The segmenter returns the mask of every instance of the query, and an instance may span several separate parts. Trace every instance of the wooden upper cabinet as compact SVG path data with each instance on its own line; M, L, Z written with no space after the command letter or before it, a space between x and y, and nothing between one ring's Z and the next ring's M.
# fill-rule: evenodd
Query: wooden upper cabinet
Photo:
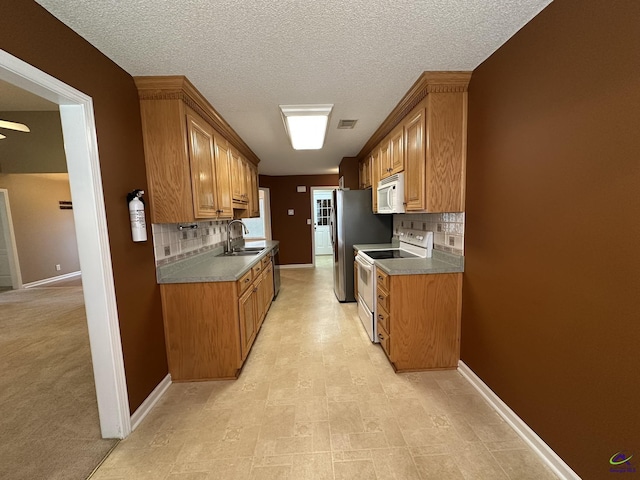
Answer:
M467 92L443 93L431 93L427 96L425 138L428 139L425 144L426 166L426 212L464 212L466 150Z
M405 170L405 200L407 213L423 212L427 213L454 212L464 211L467 113L467 91L472 72L424 72L364 146L363 151L374 149L377 166L371 170L378 178L372 178L374 207L377 181L390 175Z
M404 143L403 134L403 128L400 124L391 134L389 141L389 157L388 161L389 175L392 175L404 171L405 163L403 144Z
M245 161L235 149L231 149L232 167L232 181L233 201L236 203L247 203L246 192L245 165Z
M218 212L214 146L213 134L210 127L192 112L187 112L187 129L189 141L189 156L191 167L193 194L194 218L207 218L216 217Z
M158 77L134 77L139 94L150 206L150 219L152 223L181 223L213 218L222 219L233 219L231 145L246 158L251 158L254 165L260 161L244 142L185 77L181 76Z
M366 189L372 187L371 180L371 174L372 156L368 154L359 164L359 181L360 189Z
M231 152L227 141L219 135L214 135L215 149L215 160L217 184L216 183L217 203L217 218L224 219L229 219L233 218L233 211L231 185Z
M259 177L257 167L250 165L250 177L249 200L248 204L249 210L249 217L255 218L260 217L259 190Z
M371 154L370 153L371 163L370 170L371 174L372 196L372 209L374 213L377 213L377 191L378 183L380 180L380 169L379 165L380 155L380 150L377 150Z
M391 175L390 156L389 148L390 146L389 139L387 138L381 142L378 148L378 181L387 177Z
M424 105L418 105L407 117L404 127L405 163L405 199L407 211L422 211L426 209L425 182L426 184L425 171L426 162L425 151L425 143L424 139L425 131L425 110Z

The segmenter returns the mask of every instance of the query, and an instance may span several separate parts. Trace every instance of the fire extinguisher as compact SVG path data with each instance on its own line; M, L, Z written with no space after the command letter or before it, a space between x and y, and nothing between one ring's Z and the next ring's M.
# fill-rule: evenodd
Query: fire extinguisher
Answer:
M132 235L133 242L142 242L147 240L146 222L144 208L143 190L137 189L127 194L127 199L129 210Z

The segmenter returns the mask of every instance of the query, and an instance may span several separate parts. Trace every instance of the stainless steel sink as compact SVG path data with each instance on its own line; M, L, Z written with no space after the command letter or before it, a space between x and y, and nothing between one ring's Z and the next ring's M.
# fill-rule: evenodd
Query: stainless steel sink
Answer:
M261 253L262 249L258 250L242 250L229 252L225 252L222 254L217 256L252 256L257 255Z
M233 251L246 252L261 252L266 249L264 248L266 247L241 247L236 249Z

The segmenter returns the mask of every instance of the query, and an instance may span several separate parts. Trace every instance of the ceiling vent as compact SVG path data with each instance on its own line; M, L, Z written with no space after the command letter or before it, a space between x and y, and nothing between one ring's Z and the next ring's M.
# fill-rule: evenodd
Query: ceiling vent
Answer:
M342 119L344 120L340 120L337 128L340 129L354 129L356 122L357 124L357 120L346 120Z

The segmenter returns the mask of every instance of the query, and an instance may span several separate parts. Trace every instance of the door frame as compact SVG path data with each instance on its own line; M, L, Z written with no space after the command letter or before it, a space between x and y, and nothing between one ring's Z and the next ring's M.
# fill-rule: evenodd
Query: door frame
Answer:
M311 238L312 240L311 245L311 249L312 265L315 269L315 231L314 227L315 207L315 191L333 191L339 188L338 186L314 186L310 188L310 194L311 216L310 220Z
M131 432L131 416L129 406L115 291L100 167L93 105L92 98L46 73L0 49L0 79L59 105L72 200L74 205L73 211L83 283L83 289L102 438L126 438Z
M0 208L0 221L2 224L2 229L7 247L8 253L8 258L12 284L12 288L15 290L22 288L22 280L17 249L9 199L8 190L0 188L0 196L2 196L4 201L4 208Z

